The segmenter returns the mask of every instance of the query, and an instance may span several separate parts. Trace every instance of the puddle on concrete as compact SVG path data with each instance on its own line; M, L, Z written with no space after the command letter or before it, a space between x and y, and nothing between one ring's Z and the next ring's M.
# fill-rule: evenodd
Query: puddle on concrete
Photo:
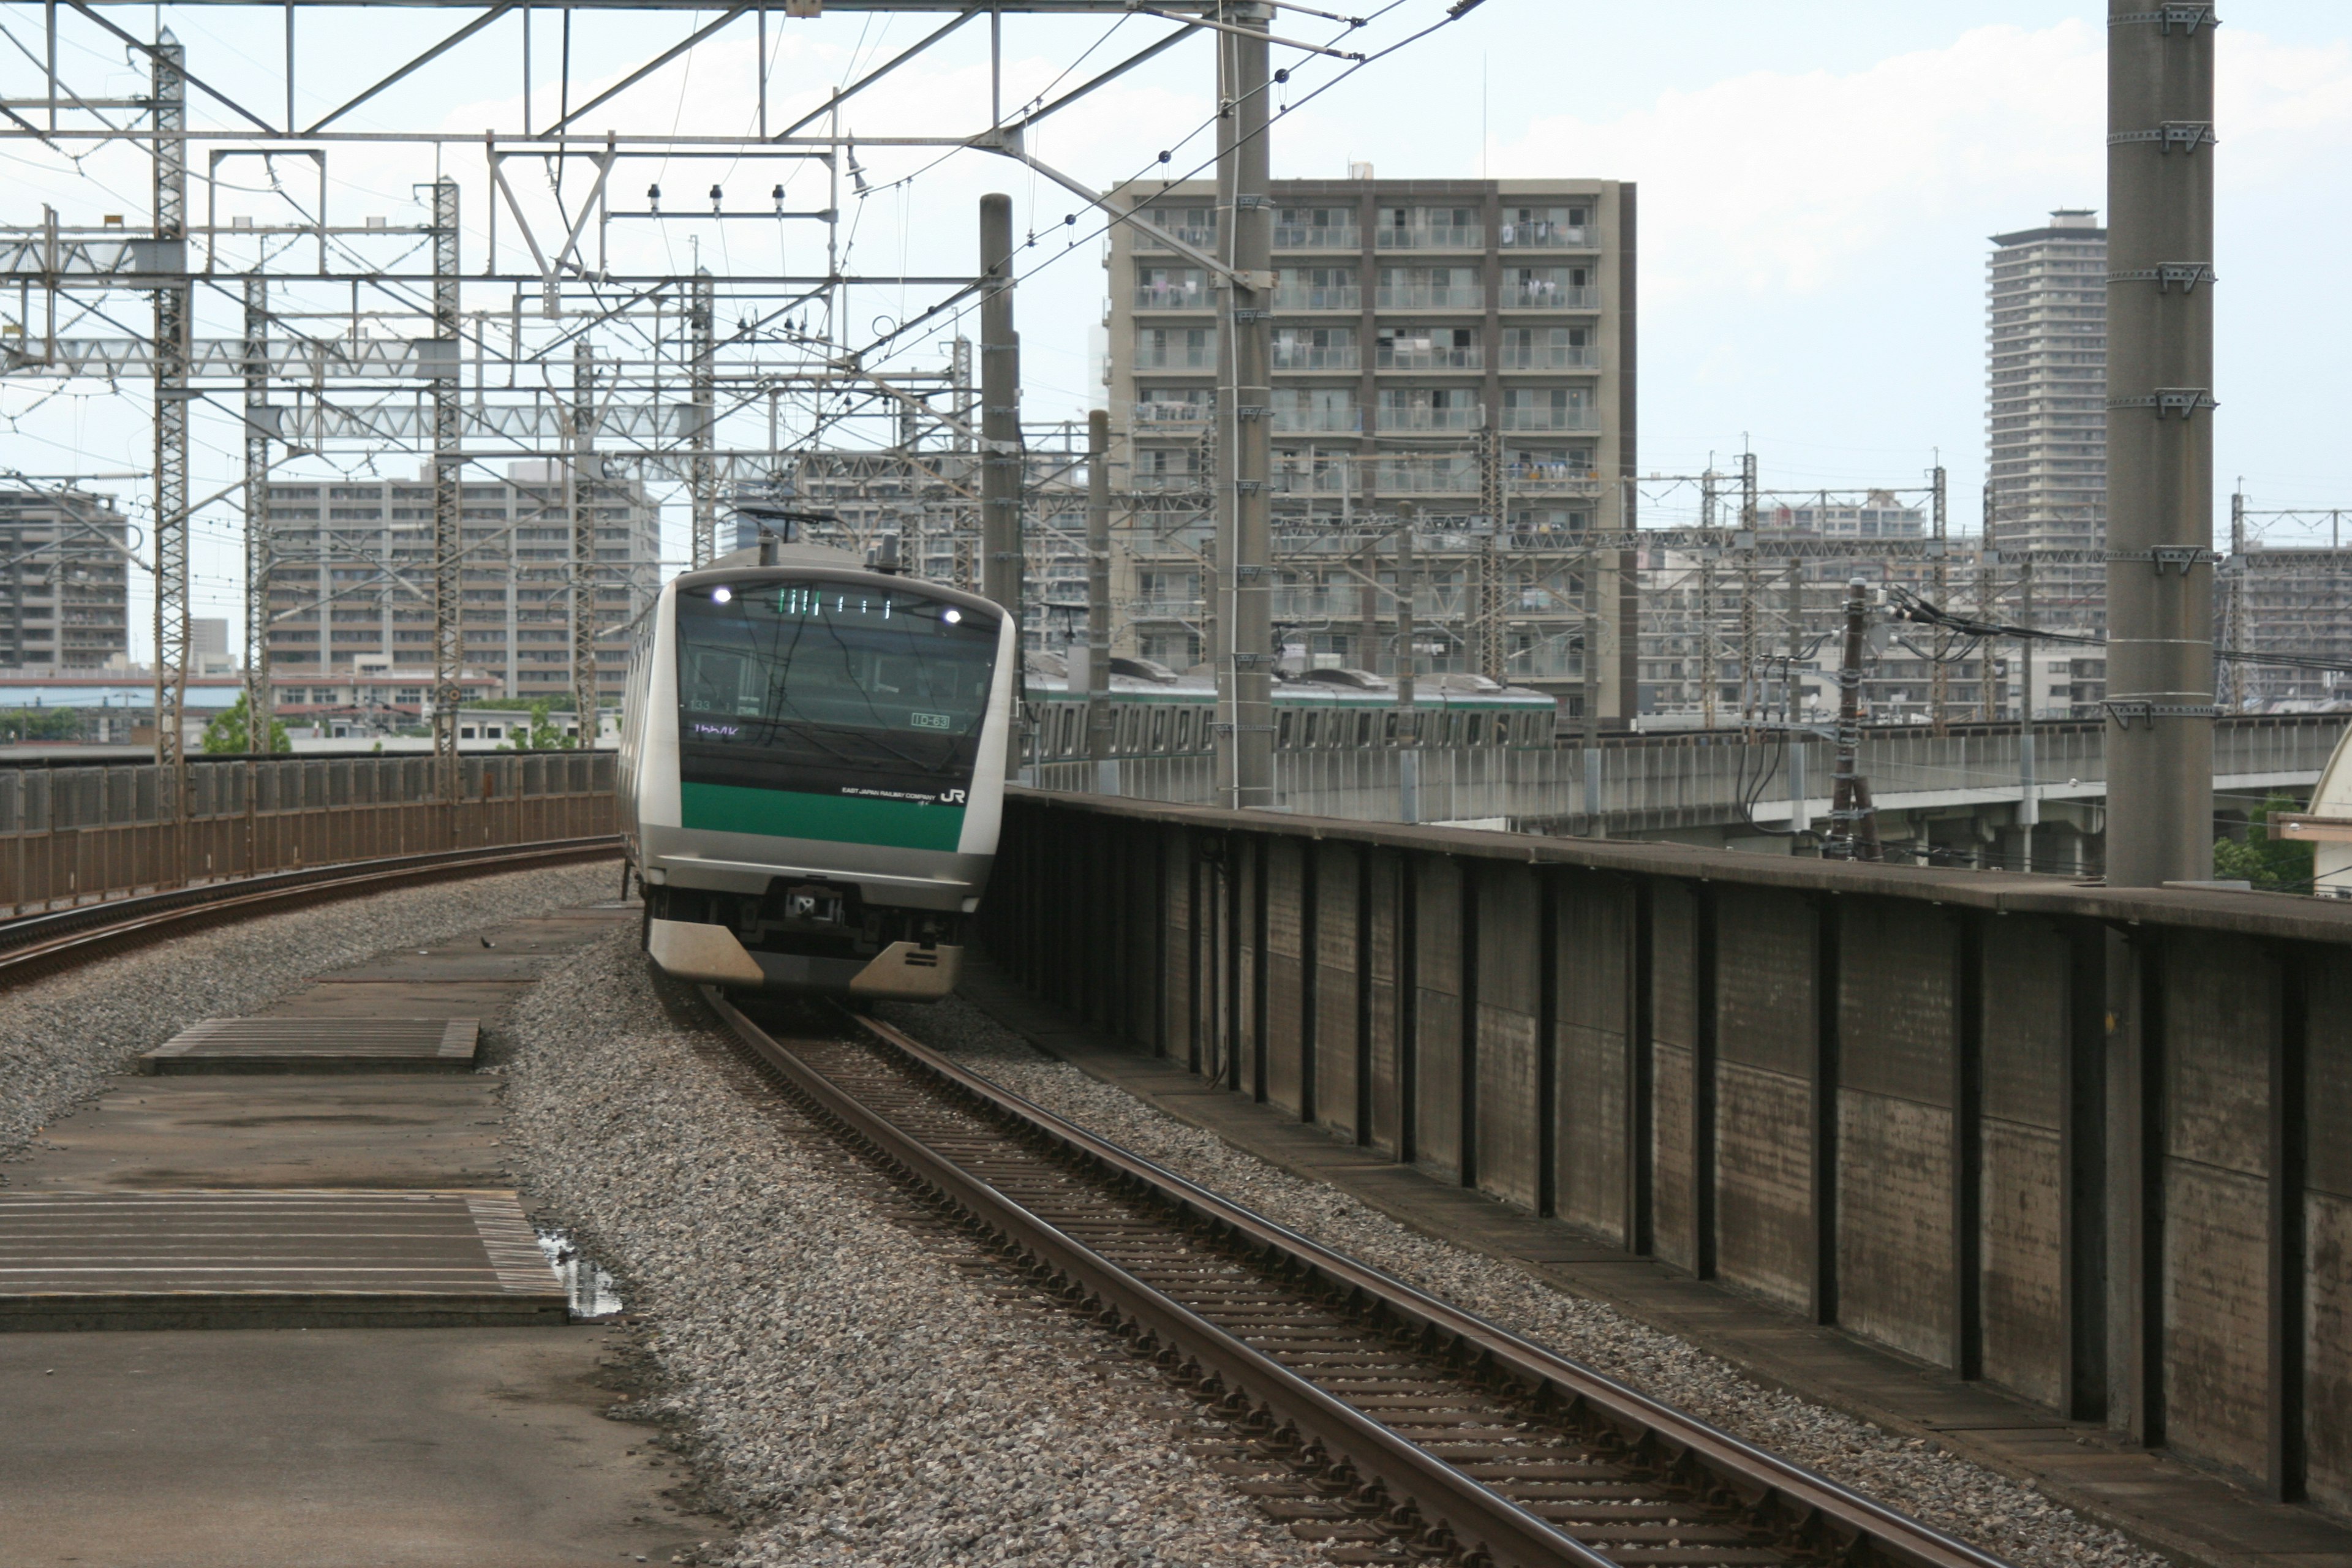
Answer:
M571 1313L576 1319L602 1318L619 1313L625 1309L612 1276L583 1253L562 1232L542 1229L536 1234L537 1244L566 1289Z

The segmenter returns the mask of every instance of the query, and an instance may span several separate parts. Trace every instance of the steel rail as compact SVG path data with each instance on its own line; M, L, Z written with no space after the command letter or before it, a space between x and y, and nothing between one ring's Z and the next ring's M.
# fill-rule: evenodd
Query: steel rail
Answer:
M2000 1561L1832 1481L1272 1223L979 1077L880 1021L856 1020L884 1049L891 1065L974 1106L991 1119L1169 1215L1171 1234L1190 1227L1255 1260L1263 1269L1409 1336L1421 1351L1508 1389L1528 1406L1614 1432L1626 1452L1753 1516L1772 1518L1776 1533L1841 1563L1900 1564L1905 1568L2003 1568ZM1161 1363L1190 1363L1304 1446L1348 1467L1424 1521L1415 1545L1498 1568L1606 1564L1611 1559L1326 1391L1122 1268L866 1103L709 989L713 1010L758 1057L903 1173L1073 1286L1095 1308L1159 1352Z
M405 885L611 857L620 848L617 837L596 837L370 859L226 880L192 888L116 899L0 922L0 988L224 921L247 919Z

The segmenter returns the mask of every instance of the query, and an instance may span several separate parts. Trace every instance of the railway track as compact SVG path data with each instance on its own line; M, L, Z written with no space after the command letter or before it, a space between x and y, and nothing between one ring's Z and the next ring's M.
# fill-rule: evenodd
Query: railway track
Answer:
M216 923L278 913L292 909L429 881L563 864L617 854L618 838L603 837L449 851L337 864L113 900L0 921L0 988Z
M823 1038L769 1004L753 1016L710 990L703 995L772 1080L936 1213L976 1232L1015 1268L1111 1329L1209 1408L1233 1439L1213 1454L1298 1536L1322 1541L1336 1562L1454 1562L1478 1568L1900 1564L1906 1568L2001 1568L2000 1561L1259 1217L990 1083L877 1020L858 1017L867 1039Z

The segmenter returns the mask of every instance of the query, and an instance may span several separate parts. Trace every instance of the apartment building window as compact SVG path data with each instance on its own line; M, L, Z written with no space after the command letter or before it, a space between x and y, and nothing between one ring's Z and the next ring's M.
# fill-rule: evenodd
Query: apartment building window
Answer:
M1353 388L1276 388L1273 395L1274 430L1292 432L1352 432L1360 428L1360 416Z
M1475 457L1466 453L1444 453L1422 457L1381 456L1377 464L1377 487L1383 495L1432 493L1475 494L1479 489L1480 475Z
M1598 291L1592 281L1593 268L1584 266L1506 268L1502 306L1507 309L1537 309L1549 310L1592 308L1598 305Z
M1384 432L1472 431L1483 426L1483 409L1476 388L1386 388L1380 393L1378 430Z
M1350 450L1314 447L1277 447L1273 454L1272 482L1278 494L1339 494L1349 490L1356 458Z
M1275 309L1287 310L1360 310L1362 304L1357 269L1350 267L1283 268L1277 271Z
M1485 290L1479 268L1471 266L1382 268L1379 270L1377 309L1483 309L1485 301Z
M1509 431L1572 430L1597 428L1597 414L1590 389L1580 387L1539 387L1532 388L1507 388L1503 394L1503 429Z
M1590 446L1548 447L1524 447L1513 442L1506 447L1504 458L1506 480L1517 486L1524 487L1558 482L1591 482L1596 477L1593 448Z
M1297 207L1277 209L1272 244L1277 248L1321 248L1357 249L1361 246L1356 209L1351 206L1330 207Z
M1274 331L1272 347L1273 369L1290 371L1355 371L1360 367L1356 329L1344 327L1324 328L1282 328Z
M1475 206L1383 206L1377 211L1376 244L1379 248L1481 248L1485 242L1485 226L1480 210Z
M1475 328L1404 326L1380 330L1376 363L1379 369L1478 369L1483 367L1483 349Z
M1214 371L1217 361L1217 334L1214 327L1203 328L1138 328L1134 365L1139 369Z
M1599 363L1593 328L1577 326L1543 328L1506 328L1501 333L1501 368L1519 370L1594 369Z
M1210 302L1206 292L1206 272L1201 268L1146 265L1139 268L1134 307L1142 310L1184 310L1207 308Z
M1212 206L1175 207L1152 206L1143 209L1139 216L1181 243L1205 249L1217 245L1217 209ZM1140 228L1134 230L1137 248L1167 248L1158 236Z
M1591 229L1591 207L1585 205L1505 207L1497 239L1502 248L1584 247L1593 243Z
M1137 489L1140 490L1189 490L1197 487L1199 478L1195 452L1188 447L1139 449L1134 453L1132 475Z

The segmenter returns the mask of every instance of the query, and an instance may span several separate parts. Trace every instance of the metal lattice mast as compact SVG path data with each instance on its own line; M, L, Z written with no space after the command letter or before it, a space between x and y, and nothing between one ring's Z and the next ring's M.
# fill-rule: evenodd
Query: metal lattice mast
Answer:
M192 289L184 281L156 289L153 304L153 523L156 552L154 718L156 763L173 768L172 816L175 821L184 818L187 802L183 724L189 610L188 505L188 365ZM152 165L153 234L159 253L170 258L184 251L186 231L185 100L184 51L167 30L151 52L154 142Z
M698 269L691 282L688 316L690 352L689 396L691 426L688 471L693 534L690 561L697 569L708 565L716 554L717 482L713 453L715 414L715 289L709 272Z
M1994 572L1998 553L1994 544L1997 516L1996 491L1989 479L1983 490L1980 546L1977 583L1976 609L1978 619L1990 623L1995 619L1996 599ZM1995 668L1995 652L1990 638L1979 644L1979 720L1989 724L1997 721L2000 710Z
M2245 625L2247 582L2245 495L2234 490L2231 497L2230 557L2226 568L2228 574L2224 608L2226 626L2224 647L2231 655L2242 655L2246 647ZM2223 664L2227 710L2243 712L2246 700L2246 665L2242 657L2233 657Z
M1488 525L1475 562L1476 595L1470 631L1478 673L1500 681L1505 663L1503 649L1503 592L1498 542L1504 525L1501 440L1492 415L1487 413L1486 426L1479 431L1477 446L1480 465L1481 512Z
M1754 453L1742 454L1738 551L1739 592L1740 689L1743 730L1752 742L1762 704L1762 683L1759 667L1759 615L1756 545L1759 498L1758 461Z
M245 689L247 711L247 751L269 752L273 729L273 698L269 680L268 594L273 558L267 500L269 455L268 393L268 284L257 272L246 278L244 288L245 416L244 447Z
M443 178L433 184L432 245L434 260L432 360L434 634L433 736L438 794L454 805L461 787L457 742L462 694L460 646L462 562L459 345L459 187L455 180Z
M572 686L577 749L593 749L598 705L595 621L597 613L595 585L597 479L593 453L596 420L593 350L584 337L573 345L573 395L570 419L572 441L567 471L572 538L570 597ZM698 565L707 562L708 533L698 511L697 529Z
M1933 470L1932 517L1933 542L1932 576L1935 604L1941 609L1948 609L1948 535L1946 470L1939 463ZM1930 713L1933 733L1940 737L1948 731L1949 674L1948 669L1949 633L1940 623L1932 633L1932 660L1930 677Z

